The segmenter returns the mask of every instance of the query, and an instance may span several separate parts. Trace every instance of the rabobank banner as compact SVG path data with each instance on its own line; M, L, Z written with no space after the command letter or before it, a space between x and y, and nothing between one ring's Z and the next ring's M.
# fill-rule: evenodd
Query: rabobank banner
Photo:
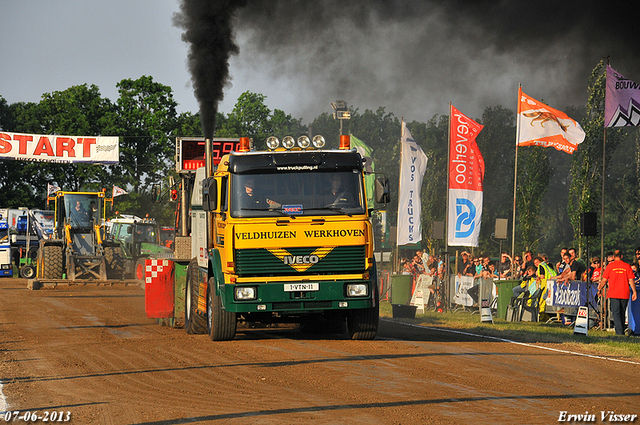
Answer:
M459 112L455 107L451 106L450 121L450 148L447 231L448 246L478 246L483 204L483 191L484 161L475 140L483 126Z
M420 197L423 178L427 166L428 158L421 148L414 139L403 121L402 126L401 152L400 179L398 209L397 242L399 246L420 242L422 238L421 227L421 201Z

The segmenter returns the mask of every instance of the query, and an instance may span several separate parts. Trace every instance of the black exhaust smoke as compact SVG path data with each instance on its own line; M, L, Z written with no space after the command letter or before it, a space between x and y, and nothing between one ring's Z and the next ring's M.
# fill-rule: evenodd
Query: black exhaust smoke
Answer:
M180 7L180 12L174 14L173 19L174 26L183 29L182 40L190 45L188 57L188 67L191 74L195 97L199 103L202 128L205 138L213 138L218 104L223 99L223 88L228 84L229 70L228 62L231 55L239 53L239 49L233 39L231 22L235 11L246 4L247 0L182 0Z

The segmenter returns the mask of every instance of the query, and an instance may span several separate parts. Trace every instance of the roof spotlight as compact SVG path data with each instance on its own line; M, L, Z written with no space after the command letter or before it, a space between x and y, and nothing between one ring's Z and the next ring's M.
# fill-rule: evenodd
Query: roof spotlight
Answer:
M287 149L290 149L294 147L295 143L295 139L291 136L285 136L282 141L282 145Z
M308 136L304 135L302 135L297 139L297 143L299 147L303 149L307 149L310 146L311 142Z
M275 136L271 136L267 138L266 143L267 147L272 150L274 150L278 147L280 143L279 139Z
M324 137L320 135L316 135L315 137L314 135L312 142L314 146L315 147L319 149L325 146L325 141Z

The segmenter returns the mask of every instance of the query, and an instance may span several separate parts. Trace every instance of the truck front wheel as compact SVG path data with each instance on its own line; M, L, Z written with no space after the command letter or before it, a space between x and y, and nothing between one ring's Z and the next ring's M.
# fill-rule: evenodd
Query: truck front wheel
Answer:
M221 298L216 292L216 285L215 278L211 277L209 281L208 288L207 309L208 329L210 337L212 341L222 341L231 340L235 338L237 326L237 320L236 313L224 310L222 306Z
M349 311L347 317L347 326L350 337L354 340L373 340L377 333L379 318L379 300L377 288L374 285L374 293L375 307L364 309L358 309Z

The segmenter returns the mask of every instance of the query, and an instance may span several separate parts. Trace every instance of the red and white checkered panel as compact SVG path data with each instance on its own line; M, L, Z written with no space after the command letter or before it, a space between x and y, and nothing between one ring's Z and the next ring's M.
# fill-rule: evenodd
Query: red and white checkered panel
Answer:
M148 318L169 318L174 316L174 286L175 276L174 271L175 269L173 260L163 259L147 259L145 262L145 310Z

